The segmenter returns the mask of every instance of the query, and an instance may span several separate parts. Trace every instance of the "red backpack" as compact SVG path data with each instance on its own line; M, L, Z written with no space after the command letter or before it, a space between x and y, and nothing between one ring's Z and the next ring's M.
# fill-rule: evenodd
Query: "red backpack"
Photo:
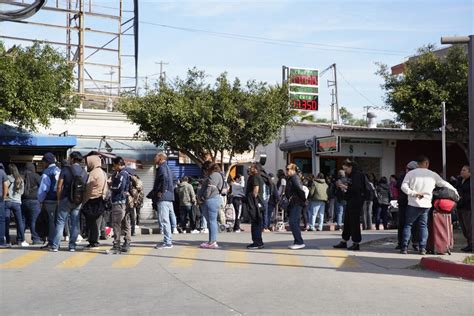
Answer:
M456 206L456 202L453 201L449 199L436 199L434 202L434 209L439 212L447 213L451 213L454 209Z

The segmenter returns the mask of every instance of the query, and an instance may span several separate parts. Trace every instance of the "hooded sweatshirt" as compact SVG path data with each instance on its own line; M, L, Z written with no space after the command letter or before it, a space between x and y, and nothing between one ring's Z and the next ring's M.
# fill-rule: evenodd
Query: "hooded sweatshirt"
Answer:
M23 174L25 181L24 180L25 186L25 190L22 196L22 200L37 200L38 196L38 188L40 185L41 179L40 177L36 172L34 164L30 162L27 162L25 166L25 170Z
M180 205L187 206L193 205L194 204L196 199L194 190L192 186L192 185L187 182L182 182L178 184L178 192Z
M86 189L83 202L84 203L91 199L95 199L101 197L105 197L108 190L107 183L106 185L107 179L105 172L101 168L101 160L99 156L94 155L92 156L88 156L86 161L87 169L89 173L88 178L86 185Z
M325 180L323 179L316 179L311 187L309 195L311 201L322 201L326 202L328 199L328 186Z

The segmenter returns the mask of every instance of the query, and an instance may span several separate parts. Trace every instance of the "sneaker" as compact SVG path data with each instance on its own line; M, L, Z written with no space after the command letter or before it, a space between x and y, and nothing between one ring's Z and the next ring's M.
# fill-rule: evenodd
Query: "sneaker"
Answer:
M305 248L305 244L292 244L294 245L289 245L288 248L292 250L296 250Z
M264 247L264 245L262 244L258 245L258 244L253 243L248 245L247 244L247 249L263 249Z
M234 230L235 233L239 233L242 231L239 229Z
M396 250L401 250L402 248L402 246L401 245L397 245L395 249Z
M195 229L190 232L192 234L196 234L201 233L197 230Z
M414 251L418 252L419 250L419 246L415 244L413 244L412 247Z
M173 234L179 234L179 232L177 228L173 228L172 233Z
M99 249L99 244L90 244L85 247L88 249Z
M120 250L122 251L120 252L128 253L130 250L130 243L126 242L122 245L122 246Z
M471 246L467 246L461 249L459 249L463 252L472 252L472 247Z
M49 251L52 252L58 252L58 248L50 248Z
M317 228L316 230L319 232L320 231L322 231L322 228Z
M202 248L208 248L209 243L207 242L203 242L205 243L201 243L199 247Z
M63 239L63 241L69 241L69 236L65 236Z
M21 245L20 243L21 247L28 247L29 245L30 244L25 241L23 241L22 243L21 241Z
M206 227L205 229L203 229L202 228L201 233L209 233L209 231Z
M427 251L425 250L427 249L421 248L419 252L420 255L426 255Z
M400 254L408 254L408 252L407 248L403 248L400 250Z
M342 241L338 244L333 246L333 248L340 249L347 249L347 242Z
M77 237L76 242L77 243L81 243L83 241L83 237L79 234Z
M69 248L69 252L74 252L77 250L74 248Z
M357 243L353 243L351 247L348 248L348 250L359 251L360 249L360 245Z
M5 246L7 248L12 248L12 244L10 243L6 243Z
M163 244L159 244L155 246L155 249L169 249L173 248L173 245L171 244L161 243Z
M212 242L214 243L202 243L200 246L200 248L209 249L216 249L220 247L218 246L217 242Z
M268 229L266 228L262 231L267 233L268 232L272 232Z

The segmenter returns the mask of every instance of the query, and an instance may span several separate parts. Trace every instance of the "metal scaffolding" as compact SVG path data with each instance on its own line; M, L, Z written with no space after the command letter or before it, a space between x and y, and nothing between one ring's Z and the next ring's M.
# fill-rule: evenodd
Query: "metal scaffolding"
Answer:
M2 26L15 23L15 32L4 31L0 27L0 37L6 44L17 45L26 42L40 42L51 45L64 52L70 63L74 64L74 72L77 78L76 85L77 93L81 98L81 109L91 108L113 110L115 104L122 93L137 93L138 77L138 0L117 0L111 3L98 0L48 0L46 4L34 15L27 19L11 20L2 20ZM1 12L9 11L16 12L35 4L34 0L22 0L10 1L0 0ZM63 19L64 24L59 23Z

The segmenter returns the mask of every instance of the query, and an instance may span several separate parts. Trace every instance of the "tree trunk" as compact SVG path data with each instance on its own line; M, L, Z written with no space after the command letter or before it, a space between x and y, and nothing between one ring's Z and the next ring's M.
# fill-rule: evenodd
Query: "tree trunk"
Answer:
M220 151L221 157L221 169L224 173L225 170L224 169L224 150L222 150Z

